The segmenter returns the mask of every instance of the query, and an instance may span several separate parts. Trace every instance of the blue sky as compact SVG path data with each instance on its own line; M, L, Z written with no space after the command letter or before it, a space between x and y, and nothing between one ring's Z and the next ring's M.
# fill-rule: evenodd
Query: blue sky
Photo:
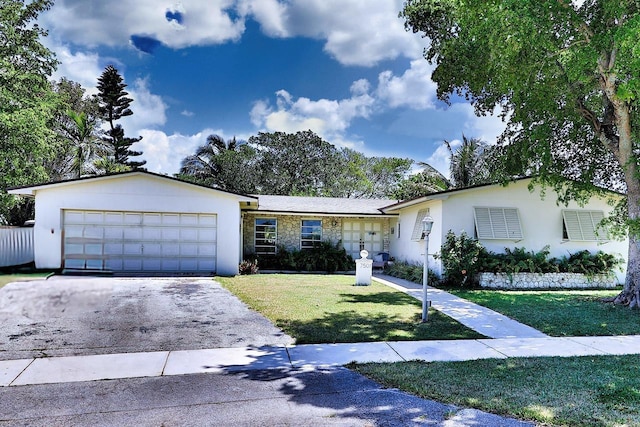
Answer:
M56 53L61 64L54 78L63 76L81 83L89 93L95 93L96 80L109 63L119 69L134 101L131 106L134 115L123 120L126 135L144 137L134 148L143 151L149 171L171 174L178 172L181 159L190 154L213 133L229 138L245 139L260 132L312 130L338 147L349 147L370 155L407 157L430 164L446 174L448 167L444 139L458 143L463 134L493 143L504 127L498 117L475 117L471 106L463 102L447 106L435 98L435 85L430 79L432 67L421 55L427 40L405 30L398 15L403 0L111 0L56 0L55 5L38 20L50 33L44 43Z

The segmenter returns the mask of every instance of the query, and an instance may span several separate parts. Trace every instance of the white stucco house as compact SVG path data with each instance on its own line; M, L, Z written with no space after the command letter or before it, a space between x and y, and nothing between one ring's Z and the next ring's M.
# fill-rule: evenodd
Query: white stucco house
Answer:
M549 245L551 257L561 257L584 249L594 252L599 250L622 257L626 262L628 251L628 240L621 241L609 239L606 232L598 227L598 223L614 209L606 198L594 196L583 207L574 202L566 206L558 204L556 193L548 188L545 197L541 197L540 187L529 191L530 178L523 178L504 186L498 184L480 185L464 189L448 190L409 200L399 202L381 209L386 213L399 215L392 226L395 235L391 238L389 249L394 258L421 263L424 258L424 242L419 240L422 218L428 214L435 220L429 241L429 260L431 268L441 273L441 264L432 256L438 253L448 231L458 234L463 231L479 240L487 250L500 253L506 248L523 247L531 251L538 251ZM616 276L619 282L624 282L625 271L619 271ZM610 193L611 198L621 198L620 194Z
M238 274L238 265L245 255L274 253L279 245L302 250L323 239L339 243L355 258L365 248L373 257L382 251L397 259L419 262L423 259L424 247L419 238L420 221L428 213L435 221L430 240L429 255L436 254L447 232L451 230L477 237L487 249L499 252L505 247L522 247L538 251L548 244L554 257L584 249L618 254L626 258L628 242L612 241L595 233L597 222L612 209L605 200L594 197L586 206L559 207L551 191L542 200L538 191L529 192L529 179L521 179L507 186L486 185L460 190L445 191L406 201L251 195L235 194L144 171L135 171L104 176L90 177L11 189L9 193L35 197L36 211L34 234L36 267L45 269L104 270L120 272L176 272L229 275ZM432 259L432 266L439 270L438 260Z

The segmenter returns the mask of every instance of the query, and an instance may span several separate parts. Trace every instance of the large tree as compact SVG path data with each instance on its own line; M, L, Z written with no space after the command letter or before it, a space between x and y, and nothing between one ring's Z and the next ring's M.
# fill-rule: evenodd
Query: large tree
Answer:
M55 97L48 80L57 64L52 52L41 43L40 38L46 36L46 32L34 22L40 13L50 8L53 2L49 0L0 0L0 153L0 224L11 222L9 211L16 203L16 199L6 194L7 187L30 184L48 179L43 164L47 154L47 146L54 136L49 126L55 107Z
M97 96L99 100L102 119L108 123L109 127L105 133L104 140L112 146L112 157L98 163L108 172L116 170L120 167L136 169L144 165L147 161L136 161L129 158L141 156L143 152L131 150L131 146L142 139L142 137L126 137L122 125L116 122L122 118L133 114L130 105L133 101L125 90L127 86L119 72L114 66L108 65L98 80L97 88L99 92Z
M468 138L463 134L461 145L453 148L450 142L445 140L444 143L449 151L450 155L450 176L453 188L463 188L475 185L486 183L490 181L490 165L487 161L489 158L490 147L487 143L477 138Z
M192 180L201 184L222 189L228 191L247 194L256 192L256 151L244 141L237 141L235 137L226 142L220 135L209 135L204 145L198 147L194 155L188 156L182 160L179 176L183 178Z
M340 159L336 148L310 130L297 132L293 134L281 132L265 133L261 132L257 135L249 138L248 143L256 149L258 154L257 169L260 174L258 178L257 190L262 194L317 196L331 194L336 178L340 173Z
M502 109L507 127L500 140L505 154L512 156L502 167L507 174L515 164L515 170L528 170L538 175L538 181L552 186L559 191L562 199L577 198L583 200L596 190L595 184L615 184L619 179L625 184L627 195L626 214L630 225L628 266L625 288L616 301L636 308L640 303L640 248L638 239L640 227L640 180L637 157L640 126L640 3L630 0L587 0L580 2L565 0L407 0L401 14L408 29L424 33L428 40L424 57L435 65L433 80L437 83L439 99L450 101L454 95L464 97L473 104L478 115L490 113L497 107Z
M95 172L94 162L98 159L109 154L110 146L100 138L100 128L101 122L97 97L85 96L85 90L79 83L63 78L53 84L54 91L58 94L58 105L52 123L52 127L56 134L56 138L49 148L50 152L45 165L50 179L55 180L75 178Z

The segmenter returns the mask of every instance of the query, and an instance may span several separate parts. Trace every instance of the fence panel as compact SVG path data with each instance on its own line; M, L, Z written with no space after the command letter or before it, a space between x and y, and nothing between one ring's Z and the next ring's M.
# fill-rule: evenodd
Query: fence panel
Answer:
M0 228L0 267L15 266L29 263L34 261L34 228L14 227L16 228Z

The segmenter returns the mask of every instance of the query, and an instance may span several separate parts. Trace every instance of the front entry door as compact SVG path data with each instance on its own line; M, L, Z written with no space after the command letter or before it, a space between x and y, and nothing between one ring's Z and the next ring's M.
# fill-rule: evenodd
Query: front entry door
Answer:
M383 225L381 221L371 220L343 220L343 245L347 253L355 259L360 259L359 253L363 249L368 250L370 258L382 251L384 239L383 232Z

